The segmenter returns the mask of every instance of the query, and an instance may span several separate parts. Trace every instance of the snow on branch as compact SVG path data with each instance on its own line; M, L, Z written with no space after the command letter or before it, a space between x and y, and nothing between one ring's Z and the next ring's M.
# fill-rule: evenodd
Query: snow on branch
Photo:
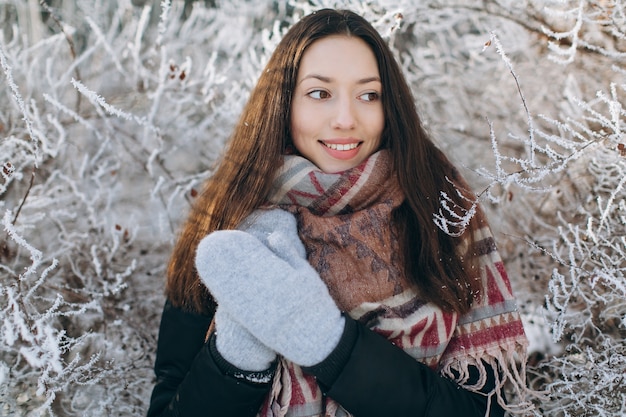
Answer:
M25 103L13 78L12 69L8 62L8 60L1 45L0 46L0 64L6 77L7 83L12 93L12 97L18 106L22 114L22 119L25 123L34 148L34 153L35 157L34 162L36 168L41 159L40 153L38 147L38 139L39 137L35 131L32 120L31 120Z
M621 41L626 39L626 19L622 0L548 0L545 5L544 11L549 20L547 24L542 25L542 29L545 35L555 40L548 42L548 47L552 54L549 58L556 63L564 65L573 63L580 51L587 51L599 54L621 62L626 57L626 53L620 45ZM602 32L609 36L604 37Z
M471 220L476 213L478 206L478 202L467 198L461 190L456 189L457 196L462 200L470 203L469 209L460 206L446 192L441 192L440 208L438 213L434 214L434 221L437 226L448 235L455 237L461 236L469 225ZM454 184L447 176L445 180L452 184Z
M158 35L155 41L156 45L162 45L164 36L167 29L167 23L169 16L171 8L171 0L162 0L160 6L161 4L161 11L159 23L158 28Z
M147 122L147 120L143 117L139 117L135 115L119 109L107 103L105 99L96 92L89 89L78 80L72 79L71 81L72 85L94 105L96 105L104 109L108 113L115 116L129 121L133 121L140 125L148 128L158 133L159 129Z
M99 305L95 299L84 303L69 303L58 293L51 299L42 298L41 288L46 285L50 275L59 265L58 260L52 259L49 266L38 272L43 263L42 252L31 245L21 236L12 224L11 213L7 210L2 221L4 229L12 240L30 253L31 264L13 281L0 280L0 296L3 300L0 311L0 350L3 358L0 362L4 370L9 369L14 383L25 376L16 369L27 367L38 372L36 395L44 398L38 408L43 411L49 410L57 394L63 391L68 381L83 379L95 366L97 355L84 362L78 352L90 334L86 333L74 338L67 335L66 331L58 328L57 321L60 317L81 316L91 311L98 311ZM66 359L71 353L75 357L68 363ZM94 372L93 384L100 377Z

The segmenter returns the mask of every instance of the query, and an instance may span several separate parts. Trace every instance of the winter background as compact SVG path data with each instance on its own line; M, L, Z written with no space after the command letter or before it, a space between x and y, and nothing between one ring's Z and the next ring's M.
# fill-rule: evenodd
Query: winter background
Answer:
M626 279L626 119L626 7L621 0L423 0L369 1L123 0L0 0L0 416L144 416L154 380L152 370L165 281L165 268L176 233L203 180L209 177L251 88L279 38L294 21L320 7L347 7L366 16L390 42L413 88L418 107L432 136L470 181L486 209L515 290L531 343L528 376L531 387L547 392L545 400L536 402L540 416L626 416Z

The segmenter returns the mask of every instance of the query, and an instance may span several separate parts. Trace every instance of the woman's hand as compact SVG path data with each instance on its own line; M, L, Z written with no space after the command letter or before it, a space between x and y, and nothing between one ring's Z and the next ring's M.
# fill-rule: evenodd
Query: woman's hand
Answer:
M298 250L290 237L280 233L261 233L266 244L251 234L240 230L214 231L200 242L196 256L196 268L201 278L222 309L266 346L297 364L304 366L311 366L320 362L335 348L343 332L345 321L330 295L326 286L317 273L302 257L302 251ZM291 259L297 251L299 259Z
M223 358L236 367L242 370L249 371L263 371L269 369L276 357L276 353L262 343L242 326L237 322L219 305L215 315L216 341L216 348Z
M277 256L287 262L296 269L301 268L310 269L306 256L306 250L298 235L297 222L295 217L290 213L284 210L278 209L268 209L270 210L259 209L254 212L239 225L238 229L249 233L258 239Z

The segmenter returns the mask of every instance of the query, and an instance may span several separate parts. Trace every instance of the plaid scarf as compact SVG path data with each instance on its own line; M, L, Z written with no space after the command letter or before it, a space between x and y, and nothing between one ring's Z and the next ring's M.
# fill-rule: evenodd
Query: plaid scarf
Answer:
M488 226L476 231L480 271L484 292L468 313L460 317L457 313L444 311L435 304L421 300L415 286L409 282L400 264L398 239L391 225L391 212L405 200L391 169L390 155L385 151L379 151L355 168L336 174L323 173L309 161L299 156L287 156L275 180L270 202L294 213L298 221L300 237L305 245L309 262L316 268L339 308L374 331L382 334L417 360L457 382L468 390L477 391L483 387L487 377L483 362L502 372L502 379L498 375L496 395L500 401L500 389L506 382L513 386L519 398L525 393L525 374L516 367L515 358L524 359L527 342L508 278ZM332 399L323 396L314 378L303 373L300 367L282 358L274 379L272 389L260 412L258 417L351 416L348 412ZM471 365L480 371L481 377L476 385L466 385ZM517 407L516 411L528 409L530 403L524 402Z

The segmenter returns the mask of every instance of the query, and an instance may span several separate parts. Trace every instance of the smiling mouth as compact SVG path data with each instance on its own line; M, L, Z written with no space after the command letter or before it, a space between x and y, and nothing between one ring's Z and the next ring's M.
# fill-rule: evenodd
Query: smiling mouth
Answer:
M321 141L319 142L328 148L337 151L347 151L355 149L362 143L360 142L346 144L328 143Z

